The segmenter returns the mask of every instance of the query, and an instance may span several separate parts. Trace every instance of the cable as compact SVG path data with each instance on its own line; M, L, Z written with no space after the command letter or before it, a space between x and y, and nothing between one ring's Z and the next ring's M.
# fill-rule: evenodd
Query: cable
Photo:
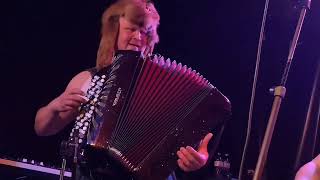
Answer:
M256 64L255 69L254 80L252 86L252 91L251 98L250 107L248 115L248 121L246 137L245 143L241 160L241 164L240 165L238 179L241 180L243 169L245 159L248 145L250 138L251 129L252 121L253 107L255 98L256 86L259 72L259 68L261 56L262 45L264 36L266 19L268 9L269 1L270 0L266 0L264 10L263 18L261 26L259 39L258 48L256 59Z

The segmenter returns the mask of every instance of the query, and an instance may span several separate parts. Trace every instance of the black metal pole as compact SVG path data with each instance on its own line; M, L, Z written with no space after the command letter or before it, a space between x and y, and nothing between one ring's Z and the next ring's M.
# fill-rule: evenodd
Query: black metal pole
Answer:
M304 127L300 141L298 149L295 163L294 168L295 171L299 169L301 165L307 161L310 161L314 156L314 151L316 144L317 130L319 125L320 101L320 62L318 62L318 65L314 82L310 99L309 105L305 122ZM305 147L307 139L308 139L307 137L311 136L313 135L313 137L309 138L311 139L310 143L312 143L311 149L307 152L308 147Z

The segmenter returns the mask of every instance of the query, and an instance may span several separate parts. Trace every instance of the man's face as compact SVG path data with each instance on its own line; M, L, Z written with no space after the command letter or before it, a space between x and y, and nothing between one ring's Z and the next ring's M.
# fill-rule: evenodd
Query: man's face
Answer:
M144 27L139 27L138 25L134 24L123 17L121 17L120 19L119 36L118 34L117 49L120 50L127 50L140 51L143 53L145 50L147 45L148 31L148 24Z

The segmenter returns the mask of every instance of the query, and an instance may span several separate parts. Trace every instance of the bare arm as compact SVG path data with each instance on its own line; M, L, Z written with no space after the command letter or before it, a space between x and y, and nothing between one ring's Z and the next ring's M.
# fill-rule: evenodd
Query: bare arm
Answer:
M295 180L319 180L320 178L320 155L317 156L317 157L303 166L299 169L296 175Z
M85 93L88 88L88 84L91 79L91 74L87 71L83 71L75 76L69 83L66 89L61 95L54 99L47 105L39 109L36 115L35 119L35 123L34 127L37 134L43 136L51 135L55 134L64 128L68 124L73 120L74 120L77 114L79 106L86 101L84 97Z

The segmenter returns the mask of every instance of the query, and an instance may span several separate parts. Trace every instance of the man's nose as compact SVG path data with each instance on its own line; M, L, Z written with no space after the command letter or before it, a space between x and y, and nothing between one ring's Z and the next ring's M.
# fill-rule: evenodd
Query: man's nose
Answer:
M140 40L141 40L141 38L142 34L140 30L136 30L134 33L134 38Z

